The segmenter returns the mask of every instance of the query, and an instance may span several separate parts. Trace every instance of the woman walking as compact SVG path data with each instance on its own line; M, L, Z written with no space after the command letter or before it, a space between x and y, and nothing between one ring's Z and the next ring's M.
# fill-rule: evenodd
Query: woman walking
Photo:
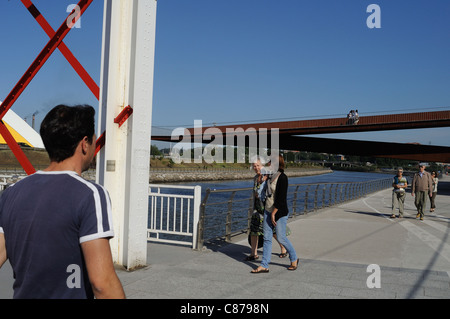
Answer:
M254 261L260 258L257 253L259 247L259 238L264 238L263 237L264 204L267 196L266 191L267 186L266 183L270 174L263 174L263 164L259 158L256 158L253 162L253 168L256 174L254 177L253 192L253 196L254 200L253 205L253 212L251 218L249 240L251 248L251 254L244 259L247 261ZM287 250L277 241L280 246L281 252L279 256L283 258L287 256ZM274 234L274 238L277 239L276 234Z
M250 232L251 255L246 257L245 261L253 261L259 258L258 253L257 255L259 236L262 237L263 231L264 206L265 196L265 191L267 176L265 176L261 173L262 165L260 159L256 159L253 163L253 168L256 174L254 178L253 193L254 202L253 203L253 211L251 219Z
M430 210L430 212L434 212L436 207L435 204L435 199L437 194L438 180L437 174L434 170L431 174L432 180L432 195L430 198L431 205Z
M250 272L255 273L265 273L269 272L268 266L271 260L272 248L272 240L274 229L276 229L277 239L285 248L289 254L290 264L287 270L296 270L298 266L299 260L297 257L296 252L292 244L286 236L286 230L288 215L287 197L288 179L284 172L285 165L283 157L280 154L278 161L278 171L271 178L268 185L271 189L272 193L271 197L266 198L265 209L265 214L263 224L264 239L263 250L263 255L261 265Z

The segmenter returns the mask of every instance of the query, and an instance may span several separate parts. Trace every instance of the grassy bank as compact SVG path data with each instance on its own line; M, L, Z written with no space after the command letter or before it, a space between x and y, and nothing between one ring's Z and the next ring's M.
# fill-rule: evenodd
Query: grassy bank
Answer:
M165 169L169 170L172 169L177 170L181 169L206 170L210 169L219 170L223 169L248 170L252 172L251 165L247 163L187 163L183 163L177 164L167 158L160 157L156 158L152 157L150 160L150 165L151 169ZM49 164L49 160L47 152L43 149L23 148L22 149L24 153L35 169L45 169ZM6 147L0 150L0 170L20 170L21 166L17 159L9 148ZM322 166L317 166L309 164L295 164L287 163L287 169L309 169L322 169ZM93 163L92 168L95 168L95 163Z
M30 162L36 169L40 169L44 168L48 166L50 162L46 151L42 149L22 148L23 152ZM7 169L11 169L15 170L22 169L20 164L13 153L9 148L0 149L0 169L6 170Z

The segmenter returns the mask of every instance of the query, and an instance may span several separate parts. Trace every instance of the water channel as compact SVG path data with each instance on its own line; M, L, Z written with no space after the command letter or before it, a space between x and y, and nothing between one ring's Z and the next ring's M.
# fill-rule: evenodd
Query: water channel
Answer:
M350 171L334 171L331 173L312 176L294 177L289 178L289 184L291 185L295 184L318 183L330 183L353 182L361 182L386 178L393 177L393 174L379 173L352 172ZM220 181L200 182L178 183L180 185L188 185L193 186L198 185L202 187L202 195L208 188L213 189L220 189L243 188L252 187L252 180L231 180L229 181Z

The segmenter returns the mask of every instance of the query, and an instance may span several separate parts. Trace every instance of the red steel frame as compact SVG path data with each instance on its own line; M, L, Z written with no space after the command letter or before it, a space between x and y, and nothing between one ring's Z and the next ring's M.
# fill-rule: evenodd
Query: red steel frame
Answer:
M71 65L80 77L85 83L98 100L99 98L99 87L68 48L63 41L58 47L58 48L63 55ZM44 17L34 5L30 0L21 0L21 1L38 23L45 32L51 39L55 34L55 32Z
M42 67L55 50L58 48L92 92L99 100L99 88L86 71L73 55L67 47L62 41L76 22L82 15L94 0L81 0L78 4L81 13L73 19L70 24L67 22L69 18L74 12L73 10L56 32L55 32L30 0L21 0L24 5L29 11L44 30L50 38L50 40L25 73L0 106L0 133L3 137L23 168L28 175L33 174L35 170L22 150L4 124L1 120ZM104 144L105 135L103 134L97 143L97 153Z

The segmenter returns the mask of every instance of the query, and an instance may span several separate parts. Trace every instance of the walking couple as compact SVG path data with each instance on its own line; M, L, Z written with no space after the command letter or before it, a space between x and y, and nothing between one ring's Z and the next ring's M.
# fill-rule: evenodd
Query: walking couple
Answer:
M271 162L271 167L278 167L277 172L270 177L264 174L261 161L258 159L254 161L253 166L257 175L255 177L255 213L254 217L259 218L260 223L262 223L262 232L264 237L263 244L263 255L261 265L250 272L252 273L265 273L269 272L268 266L271 260L272 248L272 239L276 233L276 238L283 250L283 247L289 255L290 263L288 270L296 270L299 262L294 247L287 237L286 233L288 214L287 197L288 179L284 172L285 164L283 157L280 155L277 160ZM252 236L252 257L256 256L257 245L256 241L260 232L256 236ZM260 212L263 212L263 218L259 217L258 208ZM279 257L285 257L287 253L282 253ZM253 229L251 234L255 234Z

